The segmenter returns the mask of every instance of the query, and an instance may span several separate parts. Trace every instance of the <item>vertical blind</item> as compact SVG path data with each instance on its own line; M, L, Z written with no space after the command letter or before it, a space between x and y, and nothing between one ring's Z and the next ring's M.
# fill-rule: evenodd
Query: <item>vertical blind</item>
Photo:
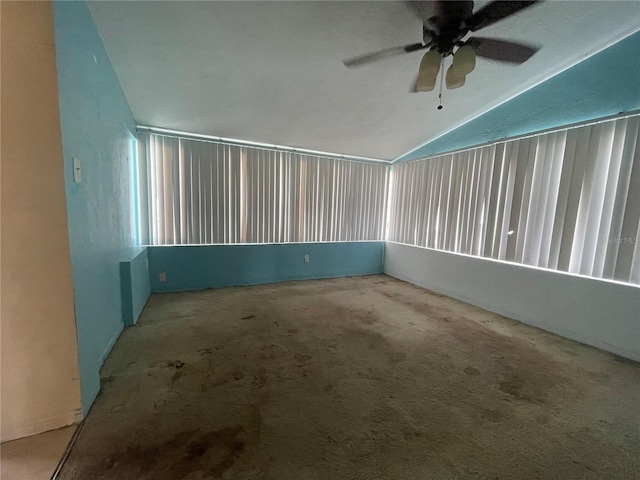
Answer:
M147 194L140 199L141 243L155 245L257 243L348 241L383 240L384 233L389 169L388 165L301 154L297 152L235 145L146 133L139 135L139 189Z
M640 284L640 249L638 245L640 210L640 176L639 115L510 141L393 166L388 240L414 245L525 264L595 277Z

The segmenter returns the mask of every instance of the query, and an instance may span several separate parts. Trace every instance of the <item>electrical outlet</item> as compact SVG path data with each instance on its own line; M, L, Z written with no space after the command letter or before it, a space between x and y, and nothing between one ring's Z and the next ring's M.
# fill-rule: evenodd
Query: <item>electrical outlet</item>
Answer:
M304 263L309 263L310 259L309 255L307 254L308 255L304 255Z
M166 282L166 274L165 272L161 272L160 274L159 272L159 278L160 282Z

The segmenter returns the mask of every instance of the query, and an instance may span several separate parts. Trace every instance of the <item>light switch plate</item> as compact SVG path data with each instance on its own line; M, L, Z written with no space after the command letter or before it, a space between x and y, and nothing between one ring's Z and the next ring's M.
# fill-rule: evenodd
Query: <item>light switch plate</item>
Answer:
M81 164L79 159L74 157L73 160L73 179L75 183L81 183L82 181L81 168Z

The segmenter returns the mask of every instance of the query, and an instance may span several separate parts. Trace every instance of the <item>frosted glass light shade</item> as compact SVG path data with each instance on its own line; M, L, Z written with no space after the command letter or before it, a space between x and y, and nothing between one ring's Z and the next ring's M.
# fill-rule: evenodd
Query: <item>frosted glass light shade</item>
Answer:
M455 65L451 65L448 69L445 78L446 88L450 90L455 89L462 87L465 83L466 75L460 74Z
M439 53L434 50L428 52L424 55L420 64L418 78L416 86L416 90L420 92L431 91L434 89L438 73L440 68L441 58Z
M465 76L472 72L474 70L476 62L476 57L475 52L472 47L468 45L464 45L457 50L454 55L452 64L455 68L458 75Z

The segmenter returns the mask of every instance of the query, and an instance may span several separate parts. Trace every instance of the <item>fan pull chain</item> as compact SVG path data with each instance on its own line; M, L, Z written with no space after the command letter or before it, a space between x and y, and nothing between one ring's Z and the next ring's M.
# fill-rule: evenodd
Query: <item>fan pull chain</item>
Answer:
M444 73L444 57L441 57L440 73L440 77L439 98L439 104L437 108L439 110L443 109L442 102L443 81Z

